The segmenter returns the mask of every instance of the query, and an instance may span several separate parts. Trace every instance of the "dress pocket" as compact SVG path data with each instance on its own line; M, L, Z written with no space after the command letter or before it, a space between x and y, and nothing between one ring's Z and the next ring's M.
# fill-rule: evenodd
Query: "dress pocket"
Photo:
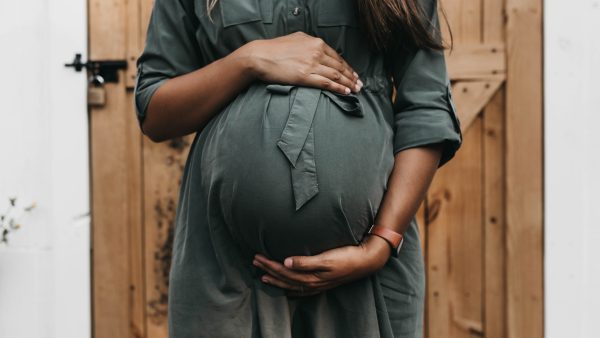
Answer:
M318 10L317 25L320 27L345 26L354 27L358 27L358 22L357 11L355 5L355 1L351 0L327 0L318 2Z
M219 5L221 13L223 28L227 27L251 22L260 21L267 23L272 22L272 0L263 1L255 0L219 0Z
M421 330L421 325L424 301L415 294L408 292L390 284L384 284L380 284L387 310L388 316L392 326L395 336L407 337L412 336Z

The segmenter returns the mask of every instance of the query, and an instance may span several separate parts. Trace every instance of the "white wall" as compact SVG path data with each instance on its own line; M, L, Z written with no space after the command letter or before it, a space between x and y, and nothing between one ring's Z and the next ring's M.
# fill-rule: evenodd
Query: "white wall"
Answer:
M64 68L63 64L73 58L75 52L87 51L87 15L84 1L54 0L4 1L0 2L0 127L0 210L4 212L9 196L17 196L22 204L33 201L37 202L37 208L23 219L23 228L11 236L9 246L0 246L0 338L70 338L90 337L90 269L88 147L87 109L85 99L86 75Z
M545 0L545 216L545 316L546 338L600 338L600 8L600 0L581 0L577 1Z

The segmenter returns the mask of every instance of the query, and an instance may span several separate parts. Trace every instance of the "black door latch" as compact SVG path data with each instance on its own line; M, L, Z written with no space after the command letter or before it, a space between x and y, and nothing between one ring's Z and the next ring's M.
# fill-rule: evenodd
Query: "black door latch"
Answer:
M127 68L127 60L89 60L85 63L82 62L82 55L79 53L77 53L72 63L66 64L65 63L65 67L71 67L75 69L75 71L79 72L84 68L90 71L94 77L100 76L103 80L103 82L111 82L115 83L119 81L118 74L118 70Z

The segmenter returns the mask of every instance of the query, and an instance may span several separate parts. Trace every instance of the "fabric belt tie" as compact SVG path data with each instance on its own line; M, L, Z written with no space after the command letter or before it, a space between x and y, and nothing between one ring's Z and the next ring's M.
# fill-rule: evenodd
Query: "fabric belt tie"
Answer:
M277 144L290 163L292 184L296 210L298 210L307 202L319 192L317 176L317 170L314 155L315 144L313 122L321 94L325 95L333 102L346 114L358 117L364 117L359 98L353 93L345 95L315 88L289 85L271 84L265 88L272 94L289 95L293 87L297 89L286 124Z

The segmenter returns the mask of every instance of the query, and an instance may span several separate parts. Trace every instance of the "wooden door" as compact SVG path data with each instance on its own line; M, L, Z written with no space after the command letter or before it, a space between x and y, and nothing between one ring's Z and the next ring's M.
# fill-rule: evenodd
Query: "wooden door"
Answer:
M454 38L454 50L446 54L454 94L464 136L464 142L455 159L438 172L419 213L427 264L427 289L426 336L430 338L445 337L460 338L483 336L490 338L519 337L543 337L542 270L542 154L541 1L493 0L442 0Z
M454 37L454 50L448 54L448 65L464 135L464 144L454 160L439 171L419 214L427 263L427 287L426 336L430 338L447 337L542 338L542 188L541 13L541 0L442 0ZM90 40L90 58L126 59L129 64L119 83L107 85L107 105L92 109L91 124L93 199L93 252L94 330L95 338L132 337L158 338L167 336L166 318L169 262L178 189L172 182L179 182L190 143L189 137L156 144L142 137L135 119L132 92L135 76L135 61L142 48L153 0L89 0Z

